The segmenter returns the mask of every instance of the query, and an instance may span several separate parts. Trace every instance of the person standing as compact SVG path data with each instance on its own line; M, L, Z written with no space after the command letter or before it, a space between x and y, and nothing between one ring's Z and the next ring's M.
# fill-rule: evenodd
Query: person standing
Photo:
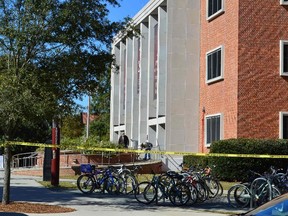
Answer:
M126 148L130 147L129 146L129 139L127 135L124 134L126 133L122 133L120 137L119 136L118 144L124 146Z
M150 151L152 149L153 145L153 144L148 141L147 141L141 144L141 150L145 149L143 150L147 151ZM151 153L147 152L146 152L144 156L144 160L150 160L151 158Z

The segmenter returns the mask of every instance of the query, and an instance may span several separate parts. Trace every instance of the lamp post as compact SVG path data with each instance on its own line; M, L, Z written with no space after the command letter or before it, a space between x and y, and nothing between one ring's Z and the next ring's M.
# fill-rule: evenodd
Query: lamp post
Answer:
M53 147L52 150L51 169L51 185L56 186L60 185L59 184L59 179L60 161L60 150L58 145L60 145L60 128L58 123L59 122L54 119L53 118L52 125L52 143Z
M86 139L90 138L89 137L90 122L90 95L88 95L88 104L87 109L86 124Z

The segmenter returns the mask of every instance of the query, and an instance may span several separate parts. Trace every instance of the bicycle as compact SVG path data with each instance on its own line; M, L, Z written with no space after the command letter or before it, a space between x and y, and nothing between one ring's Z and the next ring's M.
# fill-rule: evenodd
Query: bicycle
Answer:
M112 170L108 168L104 169L105 170L96 169L96 165L85 164L81 164L80 167L82 173L85 173L81 175L80 175L77 180L77 187L82 193L86 194L90 194L96 190L96 189L103 193L106 191L110 194L113 194L121 192L120 191L121 186L121 182L118 178L114 176Z
M182 171L182 173L185 173L185 177L184 181L194 186L197 190L197 201L202 202L203 202L209 198L214 198L217 196L221 196L223 193L223 188L221 184L212 174L212 169L208 166L204 169L200 169L196 170L194 167L190 167L187 171Z
M189 188L185 183L181 182L174 183L174 180L166 173L165 173L161 175L156 175L153 171L153 176L151 181L145 181L138 184L137 189L135 192L135 197L137 201L141 203L148 204L152 203L155 200L157 205L160 200L163 200L164 203L166 199L169 199L172 204L176 206L185 205L190 199L190 192Z
M271 182L271 176L266 174L256 178L251 182L237 184L233 186L228 190L227 197L229 205L236 208L244 208L248 206L250 203L250 207L259 206L272 199L282 194L280 193L279 189ZM253 174L260 175L255 172Z
M123 180L123 190L120 191L124 194L134 194L134 192L137 187L138 182L136 177L135 175L141 168L141 166L133 166L133 169L128 169L123 163L120 168L116 170L117 175Z
M272 184L273 184L280 190L281 194L288 192L288 168L286 169L286 173L284 173L283 174L282 169L276 169L276 168L272 166L270 167L272 178L271 177Z

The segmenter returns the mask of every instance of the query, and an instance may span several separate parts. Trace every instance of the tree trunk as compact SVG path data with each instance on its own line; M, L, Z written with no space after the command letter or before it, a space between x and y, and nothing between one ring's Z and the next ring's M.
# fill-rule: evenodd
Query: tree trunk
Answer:
M4 180L3 189L2 204L5 205L9 204L10 202L10 185L11 167L11 148L8 144L4 149Z

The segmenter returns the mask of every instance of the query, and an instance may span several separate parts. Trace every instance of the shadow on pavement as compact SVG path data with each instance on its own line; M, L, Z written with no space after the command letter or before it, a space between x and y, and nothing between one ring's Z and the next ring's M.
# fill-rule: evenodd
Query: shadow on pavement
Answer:
M56 190L58 189L50 190L41 186L39 187L30 186L12 185L10 192L10 201L38 202L55 205L68 206L73 208L73 206L87 206L92 205L112 207L122 208L124 210L134 210L139 211L144 209L150 211L162 210L161 208L169 207L173 207L179 211L184 211L188 209L215 211L222 211L237 212L237 210L229 207L225 197L221 197L216 200L209 200L202 203L198 203L186 206L177 207L172 205L169 200L158 204L152 203L148 205L142 204L137 202L133 195L114 195L97 193L89 194L84 194L77 190ZM15 213L11 215L22 216L26 215L25 214ZM2 185L0 185L0 195L2 200ZM1 212L0 216L2 216Z
M29 216L26 214L21 213L7 212L0 212L0 216Z

